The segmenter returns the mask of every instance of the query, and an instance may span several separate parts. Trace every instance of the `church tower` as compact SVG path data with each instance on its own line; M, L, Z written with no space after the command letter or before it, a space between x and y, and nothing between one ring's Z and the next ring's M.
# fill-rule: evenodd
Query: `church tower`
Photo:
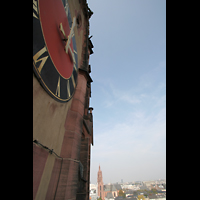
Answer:
M98 189L98 196L101 197L102 200L104 200L104 194L103 181L102 172L100 168L100 164L99 167L99 169L97 177Z

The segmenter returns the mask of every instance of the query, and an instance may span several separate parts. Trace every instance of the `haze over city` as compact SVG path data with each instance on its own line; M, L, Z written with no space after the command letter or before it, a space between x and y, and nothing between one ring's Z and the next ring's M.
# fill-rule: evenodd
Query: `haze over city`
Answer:
M91 39L94 45L94 53L90 58L90 62L92 70L92 91L90 103L94 109L93 114L94 122L93 126L94 134L94 145L91 149L91 164L90 183L97 183L97 174L100 164L103 176L104 183L115 182L120 182L136 181L166 179L166 0L104 0L100 1L94 0L88 0L88 3L94 13L90 21L90 35L94 35Z

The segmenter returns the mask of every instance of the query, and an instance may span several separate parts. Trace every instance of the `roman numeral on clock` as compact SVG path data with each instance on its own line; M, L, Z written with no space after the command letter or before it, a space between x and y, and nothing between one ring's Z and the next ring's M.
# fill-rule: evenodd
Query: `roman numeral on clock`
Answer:
M37 1L35 0L33 0L33 10L36 12L33 12L33 18L34 16L37 20L38 18L38 14Z
M60 75L59 77L56 90L56 94L59 98L60 96Z
M36 63L40 62L41 60L41 62L38 68L36 69L40 72L38 73L41 73L41 71L45 63L48 58L48 56L46 56L42 58L38 59L40 57L46 52L47 52L47 50L46 46L43 48L34 55L33 58L35 64L36 66Z
M70 87L69 78L67 81L67 86L68 96L70 99L71 94L70 91Z

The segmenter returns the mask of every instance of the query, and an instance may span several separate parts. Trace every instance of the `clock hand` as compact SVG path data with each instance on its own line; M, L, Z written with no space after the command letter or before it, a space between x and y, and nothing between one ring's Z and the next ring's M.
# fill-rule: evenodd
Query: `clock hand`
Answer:
M67 38L63 28L62 23L60 23L59 28L65 39L62 40L67 41L67 43L65 47L65 51L68 55L68 49L70 50L71 56L74 64L76 64L75 58L71 48L70 46L71 38L73 34L73 30L76 24L76 19L74 16L73 20L72 29L71 27L70 33L68 37L68 40Z
M67 38L63 28L62 23L60 23L59 28L65 39L62 40L67 41Z
M76 64L74 53L72 51L71 47L69 45L69 48L72 58L74 64Z
M69 37L68 35L67 43L65 47L65 51L68 55L68 51L71 40L72 35L74 31L74 28L76 24L76 19L74 16L72 26L70 32Z

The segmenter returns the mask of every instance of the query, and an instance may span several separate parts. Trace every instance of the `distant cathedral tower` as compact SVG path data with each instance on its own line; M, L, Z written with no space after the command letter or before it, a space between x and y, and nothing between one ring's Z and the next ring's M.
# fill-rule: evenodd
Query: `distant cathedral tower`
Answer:
M99 169L97 177L98 189L98 196L102 198L102 200L104 200L104 194L103 181L102 172L100 168L100 164L99 167Z

